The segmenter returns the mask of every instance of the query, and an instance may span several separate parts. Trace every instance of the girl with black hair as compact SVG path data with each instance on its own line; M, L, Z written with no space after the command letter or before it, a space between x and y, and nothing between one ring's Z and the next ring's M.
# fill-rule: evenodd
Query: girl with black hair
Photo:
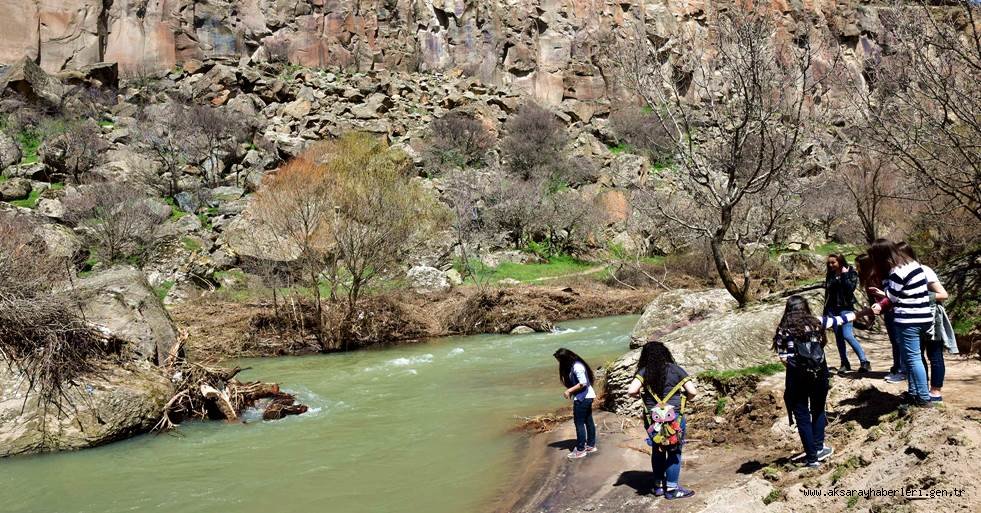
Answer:
M825 286L825 303L823 315L828 316L838 316L855 310L854 292L859 282L858 274L849 266L846 258L840 254L832 254L827 257L827 270ZM848 322L834 328L834 332L840 359L839 375L852 370L847 355L846 341L858 357L860 363L859 372L867 372L871 370L870 364L861 345L854 334L852 322Z
M636 374L627 391L629 395L642 398L646 411L650 412L663 401L672 406L680 417L681 434L679 443L666 450L658 446L652 444L652 469L654 473L654 494L669 499L688 498L696 492L679 485L682 450L686 428L684 405L686 400L691 400L696 396L697 391L687 372L676 363L669 349L660 341L649 341L641 350ZM649 414L644 416L645 428L649 428L652 421Z
M595 392L591 385L594 380L594 374L591 368L582 358L572 351L561 347L552 355L558 360L560 380L566 388L562 395L567 399L573 399L573 419L576 431L577 440L575 449L568 455L570 459L582 458L590 453L597 452L595 426L592 415L592 403L596 396Z
M819 467L821 462L834 453L833 449L824 444L826 419L825 405L829 389L829 374L824 352L826 341L825 330L855 321L856 315L853 311L841 315L818 318L812 314L807 299L797 294L787 299L784 313L774 337L773 347L782 362L786 367L785 402L792 425L795 421L805 453L805 465L809 467Z

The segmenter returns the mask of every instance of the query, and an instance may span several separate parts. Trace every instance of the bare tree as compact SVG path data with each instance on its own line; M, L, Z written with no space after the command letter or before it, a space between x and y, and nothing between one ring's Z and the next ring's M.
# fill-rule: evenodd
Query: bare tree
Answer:
M884 30L884 50L878 62L871 60L867 66L864 83L853 87L859 94L859 112L862 117L862 133L868 149L894 161L896 165L922 181L924 196L936 190L945 200L928 202L929 207L963 208L981 221L981 98L978 94L978 78L981 74L981 4L967 0L958 0L941 6L926 1L896 2L891 9L879 9Z
M429 167L432 174L440 174L448 168L455 168L478 167L482 166L487 152L495 143L494 137L482 122L469 114L458 111L453 111L443 117L435 120L430 125L429 145L426 152Z
M563 125L553 113L533 103L528 103L521 106L516 114L509 119L505 127L508 134L501 140L500 147L506 169L512 177L524 181L553 182L567 181L567 174L570 170L564 150L570 141Z
M456 244L463 272L461 273L463 278L469 277L478 287L482 285L479 274L475 268L474 261L480 259L480 250L479 237L481 229L481 218L479 206L482 190L475 178L473 171L460 169L451 172L446 178L443 196L448 203L452 214L451 222L456 240Z
M880 237L884 216L890 205L897 200L912 201L912 198L900 196L904 184L899 172L887 157L871 154L857 156L853 161L843 165L842 182L861 226L866 243L871 244Z
M203 163L205 170L205 178L211 187L218 187L223 171L223 160L229 152L233 151L245 129L245 123L230 111L201 105L190 106L188 113L187 128L194 137L190 141L187 150L193 160Z
M76 227L81 228L90 247L94 249L102 261L109 264L121 261L133 260L142 261L155 249L158 238L155 234L155 229L163 219L154 213L146 203L151 200L143 192L129 184L121 183L103 183L96 185L90 185L66 194L63 200L66 210L65 220Z
M163 106L158 119L144 121L139 126L139 134L146 152L156 161L160 163L165 188L161 193L173 198L180 190L180 181L187 167L193 163L197 153L194 149L201 143L191 128L190 117L190 106L173 101Z
M526 181L499 173L499 176L486 194L485 227L497 233L506 232L515 249L521 249L528 237L539 225L540 218L539 209L545 196L546 184L536 181Z
M681 236L708 242L722 284L742 306L751 300L752 256L766 248L763 244L786 220L797 203L802 146L809 132L825 75L816 74L813 64L820 38L801 23L793 40L782 40L774 20L765 8L751 8L735 5L724 11L707 9L707 33L701 34L697 24L682 25L666 40L648 36L643 25L610 44L612 62L622 83L646 102L665 134L675 134L671 147L674 163L640 197L637 207L666 222ZM726 247L734 248L739 262L734 266L727 260ZM733 267L741 269L741 280L734 277ZM837 61L828 64L833 70Z
M42 161L48 166L57 172L70 178L75 184L83 183L83 177L88 171L102 162L104 152L108 146L99 136L97 126L92 123L82 122L77 122L67 126L63 133L43 142L39 150Z

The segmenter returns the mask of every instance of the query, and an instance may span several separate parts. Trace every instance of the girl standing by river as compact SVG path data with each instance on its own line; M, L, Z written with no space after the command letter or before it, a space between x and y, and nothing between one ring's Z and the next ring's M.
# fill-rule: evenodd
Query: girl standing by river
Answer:
M652 440L652 467L654 474L654 496L663 496L667 499L678 499L692 496L695 492L680 485L681 458L686 429L685 402L694 398L697 392L686 371L677 364L669 350L662 342L652 341L644 345L640 354L637 372L627 391L629 395L642 397L645 407L644 426L649 429L653 421L653 414L663 417L665 412L679 420L680 431L678 439L666 446ZM656 438L659 434L648 432Z
M595 426L592 415L592 403L596 396L595 392L591 385L594 380L594 373L588 364L574 352L564 348L560 348L552 355L558 360L560 379L566 389L563 393L564 398L573 400L573 419L577 435L576 448L568 455L570 459L582 458L590 453L597 452Z

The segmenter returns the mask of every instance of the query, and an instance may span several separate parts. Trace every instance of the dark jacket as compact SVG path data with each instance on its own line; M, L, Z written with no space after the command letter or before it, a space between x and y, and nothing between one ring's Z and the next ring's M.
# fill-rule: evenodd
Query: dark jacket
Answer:
M846 271L840 274L832 273L826 278L825 289L825 296L826 300L823 315L836 315L843 311L854 311L855 307L855 303L854 292L859 283L859 279L857 274L853 268L849 267Z

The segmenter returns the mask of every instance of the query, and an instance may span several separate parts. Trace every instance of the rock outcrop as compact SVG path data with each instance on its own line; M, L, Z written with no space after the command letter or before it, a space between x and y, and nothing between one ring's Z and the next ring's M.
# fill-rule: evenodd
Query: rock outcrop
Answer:
M650 339L663 336L673 331L713 315L732 311L738 304L725 289L712 289L704 291L672 290L660 295L646 307L642 316L631 332L630 348L640 347Z
M784 302L776 301L753 305L741 310L732 310L714 315L670 332L660 338L670 349L676 361L691 374L712 370L736 369L775 361L771 348L774 331L783 313ZM626 389L635 374L641 349L632 350L613 363L607 375L605 408L619 413L635 415L641 411L639 402L626 395Z
M124 366L109 366L97 375L88 377L66 386L63 401L72 403L63 413L53 406L46 407L36 393L30 391L25 381L15 374L4 364L0 364L0 457L40 452L80 449L100 445L148 431L159 419L167 402L173 394L173 388L169 380L156 368L146 362L136 362Z
M285 60L307 66L360 70L446 71L456 69L494 85L513 84L548 104L567 103L587 118L594 114L596 102L612 92L598 55L604 36L617 28L643 21L651 37L662 36L679 23L696 27L705 14L702 0L646 1L579 0L564 2L545 0L346 0L299 2L279 0L209 1L118 0L111 2L91 0L40 1L0 0L0 5L7 14L0 23L0 62L8 63L27 57L52 73L101 61L117 62L124 71L132 73L148 69L168 69L215 57ZM854 46L865 47L879 26L875 11L857 1L839 2L819 0L805 3L776 2L770 7L785 19L804 18L831 28L834 34Z
M164 365L179 349L177 334L169 315L140 270L132 267L121 266L78 280L72 293L81 307L87 321L107 329L117 337L125 341L124 351L130 355L157 365Z

